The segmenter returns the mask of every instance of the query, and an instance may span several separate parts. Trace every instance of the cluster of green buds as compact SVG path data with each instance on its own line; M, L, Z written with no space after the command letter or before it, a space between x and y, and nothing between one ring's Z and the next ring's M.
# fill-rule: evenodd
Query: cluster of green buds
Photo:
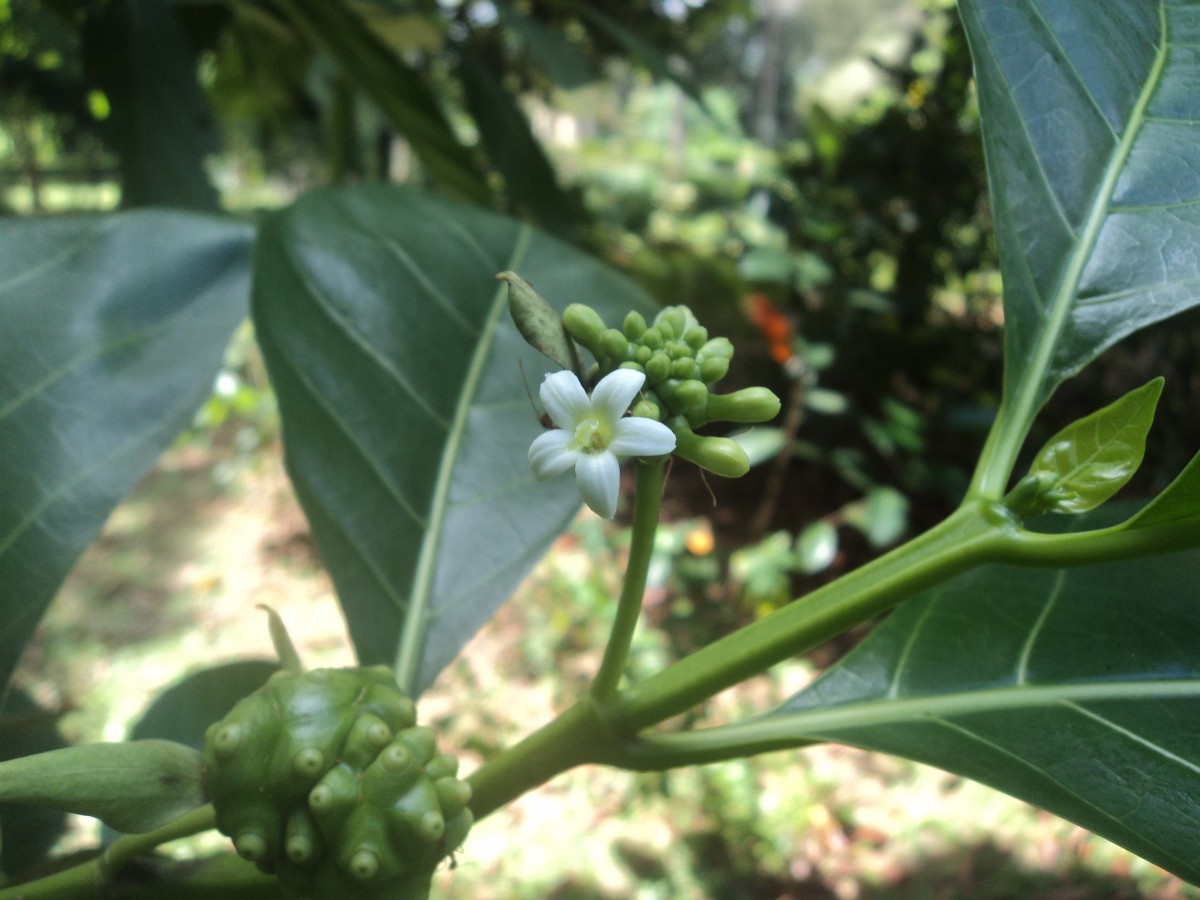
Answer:
M756 424L772 420L780 411L780 400L765 387L752 387L721 395L712 389L728 373L734 349L727 337L712 337L685 305L664 308L649 322L637 311L628 312L620 328L609 327L595 310L583 304L568 305L559 320L558 314L524 282L511 273L501 274L510 285L510 310L519 329L532 346L579 374L580 367L574 343L587 349L597 361L584 380L591 384L620 367L645 373L645 383L630 413L664 423L676 436L675 454L717 474L736 478L749 470L749 460L741 445L731 438L699 435L696 430L714 423Z
M278 878L288 896L324 900L425 900L437 865L462 844L472 823L469 785L457 778L457 758L438 751L433 730L416 725L415 704L397 686L389 669L383 666L351 669L281 670L206 732L203 783L215 811L218 830L231 837L239 854Z

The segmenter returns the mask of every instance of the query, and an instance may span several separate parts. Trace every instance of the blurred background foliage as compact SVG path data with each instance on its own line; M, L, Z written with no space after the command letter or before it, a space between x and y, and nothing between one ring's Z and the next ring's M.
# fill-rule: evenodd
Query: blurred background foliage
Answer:
M651 623L634 662L650 671L856 565L944 515L960 497L998 400L1001 375L1001 286L991 233L968 48L950 0L40 0L0 0L0 215L64 214L163 204L254 217L319 184L406 181L518 216L585 247L635 276L663 303L687 303L711 330L731 335L739 351L729 381L768 384L785 400L780 420L740 436L757 467L739 483L710 483L680 465L672 475L649 597ZM814 835L855 834L854 813L821 804L837 790L806 769L806 827L780 809L763 815L764 780L782 779L787 760L774 769L727 767L655 782L665 797L683 785L730 814L695 830L695 863L726 860L706 876L711 896L782 896L800 878L787 848ZM1165 485L1200 443L1200 420L1185 413L1200 389L1194 315L1140 334L1063 387L1032 441L1161 372L1169 381L1159 412L1175 439L1153 440L1134 493ZM249 326L232 342L212 395L177 448L224 489L277 448L279 419ZM534 590L571 601L522 606L519 655L527 672L571 672L567 654L593 647L598 611L615 586L568 564L580 543L597 559L620 557L622 535L589 521L573 531ZM627 846L627 867L656 867L643 881L669 885L660 896L685 896L674 855L646 856ZM311 566L311 549L299 526L278 539L285 565ZM848 647L854 636L804 663L818 668Z

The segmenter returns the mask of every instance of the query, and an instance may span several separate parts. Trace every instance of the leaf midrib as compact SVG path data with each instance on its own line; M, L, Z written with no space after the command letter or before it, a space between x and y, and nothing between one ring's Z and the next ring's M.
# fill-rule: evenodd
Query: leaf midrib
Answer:
M449 495L467 421L491 349L501 313L506 307L506 288L498 285L476 343L440 459L427 528L421 546L394 666L396 679L402 690L414 698L418 694L420 670L430 616L433 585L441 539L449 504ZM508 260L499 270L513 270L520 266L532 236L532 229L525 225L518 233Z
M1048 373L1077 299L1078 287L1110 208L1115 187L1146 117L1146 110L1161 80L1169 48L1166 10L1161 0L1158 5L1160 25L1159 45L1142 89L1131 111L1123 135L1111 153L1102 179L1095 192L1086 221L1075 243L1048 309L1046 322L1033 346L1030 364L1022 367L1016 388L1005 395L997 423L1005 431L995 444L989 442L978 468L975 493L996 499L1002 495L1033 417L1045 398Z
M1051 685L1013 685L902 699L880 699L798 712L777 711L755 722L729 728L753 729L763 737L823 738L836 736L839 732L915 721L948 720L994 712L1047 708L1055 705L1113 701L1143 701L1151 697L1171 699L1200 698L1200 679L1180 679L1158 680L1141 680L1074 683Z

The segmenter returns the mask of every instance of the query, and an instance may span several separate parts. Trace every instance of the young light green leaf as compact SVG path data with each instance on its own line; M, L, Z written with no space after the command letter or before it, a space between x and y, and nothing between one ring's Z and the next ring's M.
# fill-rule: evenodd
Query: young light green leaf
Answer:
M1160 376L1098 411L1069 425L1049 440L1038 453L1027 476L1010 495L1012 512L1024 517L1044 512L1077 513L1093 509L1114 495L1135 473L1143 458L1147 434L1152 426L1155 409L1164 384Z
M1200 526L1200 454L1196 454L1176 479L1138 513L1122 526L1125 530L1155 526Z
M991 198L1004 285L1005 325L1005 382L1001 409L974 481L975 492L1000 497L1034 416L1056 386L1125 335L1200 303L1200 254L1192 252L1200 233L1200 74L1195 51L1195 6L1191 3L1115 0L1101 3L1090 0L960 0L974 61Z
M205 803L201 779L202 756L197 750L171 741L145 740L111 744L94 744L63 748L0 763L0 801L35 805L95 817L121 832L136 833L146 832Z

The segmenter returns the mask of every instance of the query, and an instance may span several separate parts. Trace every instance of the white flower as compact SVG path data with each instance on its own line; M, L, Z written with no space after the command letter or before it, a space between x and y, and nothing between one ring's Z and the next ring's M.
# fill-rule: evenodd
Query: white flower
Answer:
M620 368L610 373L597 384L590 400L576 375L569 371L559 371L546 376L540 388L541 401L558 430L547 431L534 440L529 451L530 464L536 478L544 480L574 468L581 495L590 508L605 519L615 514L619 488L619 456L656 456L668 454L676 448L675 434L665 425L653 419L623 416L644 383L645 375L639 371Z

